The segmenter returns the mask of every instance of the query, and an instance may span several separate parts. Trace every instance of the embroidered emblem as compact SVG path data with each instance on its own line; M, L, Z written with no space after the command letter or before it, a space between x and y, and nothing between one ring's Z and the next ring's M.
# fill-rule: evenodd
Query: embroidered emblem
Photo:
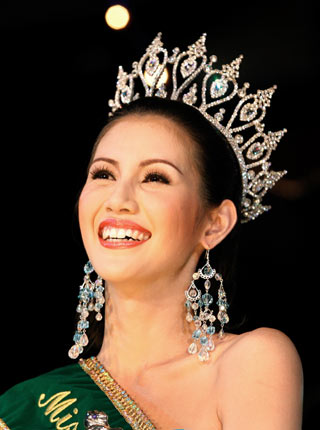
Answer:
M75 398L70 398L63 401L65 398L71 394L71 391L63 391L55 394L48 399L44 401L46 396L44 393L40 395L38 402L38 407L42 408L43 407L47 406L47 407L44 413L45 416L50 415L49 421L52 423L56 423L56 430L77 430L78 428L79 422L65 423L74 417L69 413L64 416L59 416L59 414L78 400ZM73 412L74 414L78 414L78 409L74 407ZM67 424L66 426L62 426L62 424Z
M109 424L108 423L108 415L104 412L95 410L93 411L88 411L86 415L85 424L85 429L88 430L124 430L121 428L111 428Z

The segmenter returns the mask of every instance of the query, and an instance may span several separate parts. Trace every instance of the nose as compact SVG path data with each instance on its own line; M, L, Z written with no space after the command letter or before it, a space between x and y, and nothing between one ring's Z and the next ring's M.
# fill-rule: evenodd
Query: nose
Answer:
M124 212L134 213L138 210L138 205L136 200L134 191L129 183L124 181L118 180L113 189L107 197L104 204L106 211L109 212L119 213Z

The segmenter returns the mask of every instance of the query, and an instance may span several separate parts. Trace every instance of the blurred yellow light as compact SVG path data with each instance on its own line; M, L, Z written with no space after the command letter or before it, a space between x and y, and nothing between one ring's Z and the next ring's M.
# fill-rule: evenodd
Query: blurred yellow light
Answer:
M165 68L157 84L156 88L159 88L163 83L165 84L168 80L169 75L168 72L167 68ZM144 75L144 77L146 81L146 83L150 86L152 86L154 80L153 76L149 75L145 70Z
M123 29L128 24L130 17L128 10L124 7L120 5L114 5L109 8L106 12L105 17L106 22L111 28L116 30Z

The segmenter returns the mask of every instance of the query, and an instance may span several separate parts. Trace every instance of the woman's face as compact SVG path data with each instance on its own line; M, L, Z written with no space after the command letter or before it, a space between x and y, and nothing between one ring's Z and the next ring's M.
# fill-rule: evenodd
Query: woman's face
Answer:
M155 276L165 273L169 276L174 276L184 265L189 257L196 252L199 256L203 250L203 246L199 244L201 223L203 216L202 204L199 197L199 180L192 164L192 143L183 130L170 120L159 116L151 115L143 116L131 115L117 122L109 129L101 140L89 169L88 177L79 199L79 219L82 238L89 258L98 274L108 281L120 282L129 279L154 280ZM102 239L103 229L107 232L109 218L126 221L133 221L151 233L151 237L136 246L112 248ZM161 159L167 162L149 162L152 159Z

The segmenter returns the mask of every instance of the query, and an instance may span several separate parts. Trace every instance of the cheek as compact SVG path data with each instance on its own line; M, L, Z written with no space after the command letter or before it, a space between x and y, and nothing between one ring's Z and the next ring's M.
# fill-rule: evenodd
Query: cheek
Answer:
M84 241L90 228L93 221L94 201L94 196L89 191L85 185L82 191L79 198L78 213L79 223L82 236Z
M158 208L158 213L161 218L159 222L166 232L166 240L172 243L180 243L187 242L192 238L196 221L198 202L187 192L176 196L171 196L162 203L162 209Z

